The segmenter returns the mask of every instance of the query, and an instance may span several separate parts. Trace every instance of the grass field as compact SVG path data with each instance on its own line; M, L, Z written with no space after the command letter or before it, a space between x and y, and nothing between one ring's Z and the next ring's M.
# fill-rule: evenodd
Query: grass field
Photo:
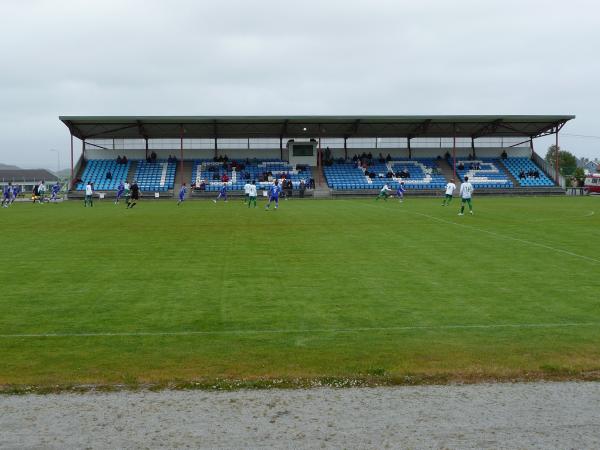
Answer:
M2 250L0 278L0 384L6 389L26 385L150 383L227 380L372 378L396 382L412 379L453 380L561 376L583 377L600 371L600 198L475 198L475 216L457 217L458 201L443 209L438 199L409 199L403 204L390 200L283 201L279 211L248 210L239 200L217 205L204 201L190 201L178 208L173 201L143 201L132 211L106 201L86 210L78 200L54 205L16 204L0 211Z

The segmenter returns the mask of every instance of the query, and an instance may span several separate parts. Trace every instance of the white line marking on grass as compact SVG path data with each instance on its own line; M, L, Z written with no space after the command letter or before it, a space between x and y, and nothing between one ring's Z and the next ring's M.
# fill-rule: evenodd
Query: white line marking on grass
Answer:
M589 217L594 215L595 213L595 211L590 211L589 213L584 215L584 217Z
M572 323L505 324L474 324L405 326L387 327L366 327L331 329L284 329L262 330L225 330L203 331L157 332L106 332L74 333L0 334L0 338L31 338L72 337L118 337L175 336L214 335L240 335L263 334L293 334L316 333L343 333L389 331L434 330L477 329L493 329L512 328L516 329L539 328L589 327L600 327L600 322L576 322Z
M470 225L458 223L433 216L417 212L414 212L414 214L429 218L440 222L454 225L488 234L497 237L536 246L585 260L600 263L600 260L598 259L575 253L536 242L514 237L478 228Z

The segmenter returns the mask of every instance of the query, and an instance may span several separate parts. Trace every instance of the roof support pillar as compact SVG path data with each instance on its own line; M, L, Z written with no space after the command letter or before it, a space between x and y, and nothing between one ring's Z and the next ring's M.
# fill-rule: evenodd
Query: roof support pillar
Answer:
M218 155L217 138L215 136L214 141L214 157L216 158Z
M347 145L347 139L348 138L344 137L344 148L345 160L349 159L348 158Z
M74 153L73 146L74 144L73 139L73 135L71 132L70 137L70 159L71 163L70 180L70 184L71 188L73 187L74 179Z
M281 135L279 141L280 155L280 159L283 160L283 138ZM289 161L289 155L288 157L288 163Z
M183 144L184 128L182 123L180 126L180 185L183 186L184 182L184 175L183 171L184 165L184 159Z
M557 185L560 185L560 171L559 142L559 129L557 126L555 136L556 159L556 163L555 167L556 173L555 182L556 180Z
M534 155L534 148L533 139L531 136L530 140L529 144L530 144L531 155L530 158L533 159Z
M86 154L85 156L86 148L86 144L85 140L86 139L82 140L82 152L83 158L85 161Z
M408 155L409 159L412 159L411 139L410 135L408 138L407 136L407 141Z
M453 158L453 176L456 181L456 174L456 124L454 124L453 129L453 150L452 154Z
M145 138L145 158L147 161L148 157L148 153L149 147L148 138Z
M321 138L319 138L318 141L318 152L317 165L320 167L322 167L322 155L321 142Z
M474 138L475 139L472 135L471 140L471 153L473 157L473 159L476 159L476 154Z

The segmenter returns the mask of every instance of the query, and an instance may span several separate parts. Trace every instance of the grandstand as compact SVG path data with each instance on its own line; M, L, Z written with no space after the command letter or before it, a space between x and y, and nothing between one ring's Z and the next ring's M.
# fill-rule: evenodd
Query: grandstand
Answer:
M233 117L60 117L70 131L72 156L74 137L82 141L82 155L76 163L72 157L71 194L77 195L88 181L94 182L96 189L111 194L123 179L137 179L143 192L171 198L183 182L194 186L193 196L211 195L226 182L232 195L241 194L245 181L256 180L259 187L265 187L275 178L291 179L295 190L302 180L315 188L308 194L317 197L331 197L347 195L370 195L387 183L393 188L403 181L409 193L421 195L439 195L442 188L452 177L461 182L467 175L479 193L512 194L564 194L564 179L534 151L534 138L554 134L558 144L558 132L573 116L345 116ZM127 156L128 164L117 164L119 155ZM158 157L149 158L150 151ZM110 170L112 179L105 177Z

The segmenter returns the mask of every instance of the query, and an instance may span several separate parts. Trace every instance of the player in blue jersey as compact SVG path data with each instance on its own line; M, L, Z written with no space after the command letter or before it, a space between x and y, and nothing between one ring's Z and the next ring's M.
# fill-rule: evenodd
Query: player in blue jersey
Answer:
M403 201L404 194L406 190L404 185L404 181L401 181L396 191L396 195L399 200L400 203L404 202Z
M14 202L20 193L21 191L21 186L19 185L13 185L13 196L11 200L11 204Z
M13 193L13 189L12 184L10 181L8 184L4 186L3 192L2 207L6 208L12 203Z
M119 204L120 200L123 196L125 192L125 185L123 181L121 181L119 185L118 185L115 202L113 203L118 204Z
M278 207L278 204L279 196L281 192L281 188L278 183L278 180L275 180L273 185L270 187L269 192L269 199L267 204L265 208L266 211L270 208L271 202L275 201L275 209L279 208Z
M212 199L215 204L219 199L223 199L226 203L227 201L227 186L228 185L224 184L220 187L219 193L216 199Z
M177 204L178 207L185 199L185 196L187 192L187 190L186 183L183 183L180 189L179 194L179 200Z
M51 187L51 198L50 200L55 202L57 201L57 197L60 190L60 185L57 180L57 182Z

